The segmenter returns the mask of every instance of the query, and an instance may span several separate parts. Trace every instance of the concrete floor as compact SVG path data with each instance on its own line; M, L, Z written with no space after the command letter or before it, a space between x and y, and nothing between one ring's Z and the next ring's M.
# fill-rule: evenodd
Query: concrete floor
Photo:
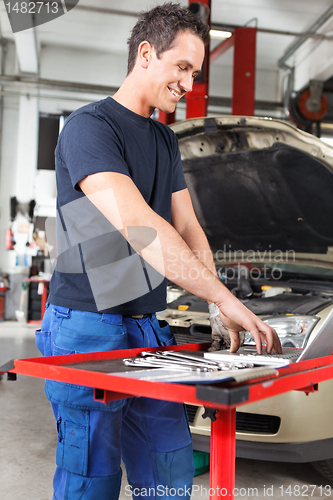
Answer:
M54 419L48 402L43 392L44 380L19 375L16 382L7 381L5 376L0 383L0 500L52 500L52 479L54 470L56 439ZM333 495L325 486L329 485L333 490L333 485L314 470L310 464L293 464L237 459L236 466L236 483L238 498L255 498L261 500L272 498L293 498L297 496L319 499L328 498ZM13 358L26 358L40 356L34 342L34 327L30 325L23 326L16 322L0 322L0 365ZM205 500L209 498L209 472L194 479L195 489L192 498L198 500ZM121 496L121 500L129 500L125 490L126 480L124 476ZM285 488L282 496L281 486ZM286 489L290 484L289 494Z

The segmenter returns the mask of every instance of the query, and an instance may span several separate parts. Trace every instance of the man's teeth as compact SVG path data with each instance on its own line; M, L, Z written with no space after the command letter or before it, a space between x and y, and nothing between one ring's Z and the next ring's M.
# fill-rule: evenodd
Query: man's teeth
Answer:
M169 89L172 94L176 97L178 98L182 95L178 93L171 89Z

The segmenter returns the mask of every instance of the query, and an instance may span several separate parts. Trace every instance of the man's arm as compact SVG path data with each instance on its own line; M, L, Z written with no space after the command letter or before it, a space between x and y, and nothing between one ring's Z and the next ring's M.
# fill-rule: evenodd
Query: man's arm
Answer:
M154 212L145 201L130 177L114 172L103 172L88 176L79 182L80 187L90 200L117 229L122 230L131 227L149 227L154 229L158 236L152 244L146 247L146 242L140 240L140 232L136 230L136 236L135 240L129 238L130 243L136 251L140 253L148 263L167 278L181 287L198 296L216 304L223 316L223 322L233 336L238 338L238 329L247 329L256 341L257 349L261 354L261 339L266 343L268 353L272 350L279 351L280 345L279 340L274 330L264 323L238 301L219 280L215 274L215 268L211 270L203 264L193 252L175 228ZM188 227L183 229L183 233L190 241L193 236L189 236L191 232ZM180 228L180 219L173 212L174 224ZM164 261L160 263L160 248ZM111 202L110 191L113 195L113 207ZM187 211L185 206L184 210L185 217Z
M205 234L196 217L188 189L185 189L172 194L172 218L171 223L191 250L202 263L215 275L217 275L215 266L209 244Z

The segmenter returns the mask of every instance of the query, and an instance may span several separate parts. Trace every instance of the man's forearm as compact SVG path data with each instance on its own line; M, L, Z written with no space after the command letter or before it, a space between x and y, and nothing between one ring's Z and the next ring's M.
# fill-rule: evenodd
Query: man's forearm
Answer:
M199 224L193 224L190 226L186 227L186 229L180 234L182 238L197 258L201 262L215 275L217 274L215 265L210 247L207 239L202 229Z
M155 221L151 221L156 229L163 257L164 275L172 282L192 293L211 302L218 300L223 301L228 291L217 278L216 272L211 252L209 248L207 240L199 234L199 242L195 237L184 234L180 235L172 226L162 219L156 219ZM142 256L156 269L161 272L158 268L161 263L156 262L156 248L152 245L142 252ZM193 245L193 250L189 246Z
M116 228L123 233L133 248L155 269L171 281L192 293L211 302L220 301L221 303L229 292L219 281L215 273L215 269L212 257L204 236L200 231L192 232L189 227L184 229L184 235L196 250L207 266L198 258L175 228L152 210L146 203L130 178L120 174L107 173L90 176L80 182L80 186L90 200ZM195 243L196 235L200 242L199 249ZM151 238L151 229L157 237Z

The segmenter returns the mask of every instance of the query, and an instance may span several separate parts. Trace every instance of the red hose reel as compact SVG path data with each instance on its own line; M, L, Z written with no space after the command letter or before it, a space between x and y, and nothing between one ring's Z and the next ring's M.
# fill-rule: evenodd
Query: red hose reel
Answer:
M319 124L327 113L328 107L327 97L323 93L323 82L311 81L309 87L299 92L290 100L289 110L291 119L298 127L309 131L314 123Z

